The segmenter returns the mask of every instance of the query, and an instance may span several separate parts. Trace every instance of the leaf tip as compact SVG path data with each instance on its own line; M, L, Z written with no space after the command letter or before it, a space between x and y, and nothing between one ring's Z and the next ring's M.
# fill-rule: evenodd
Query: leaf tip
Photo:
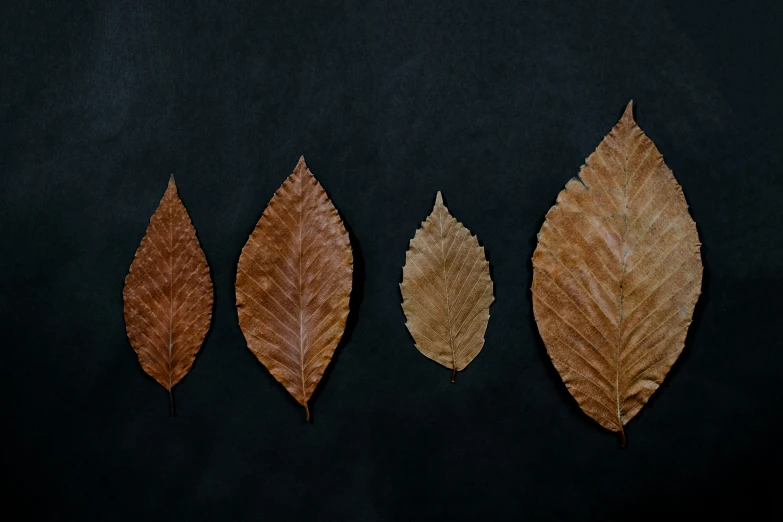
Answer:
M635 122L633 115L633 100L630 100L626 107L622 117L621 121L627 122L631 122L631 123Z
M443 205L443 200L441 192L442 191L438 191L436 197L436 205Z
M177 199L179 198L178 193L177 187L175 181L173 173L169 179L166 189L163 196L163 199L167 199L172 198Z

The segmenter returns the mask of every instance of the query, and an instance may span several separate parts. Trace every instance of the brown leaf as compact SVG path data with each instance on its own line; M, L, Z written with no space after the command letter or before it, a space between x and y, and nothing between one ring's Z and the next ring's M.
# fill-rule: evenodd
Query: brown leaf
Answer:
M349 310L349 299L352 286L353 259L348 234L336 210L324 190L308 169L302 156L293 171L269 202L240 256L236 285L236 294L239 322L249 348L272 374L305 409L309 421L308 402L322 377L343 334Z
M199 244L189 217L179 197L172 177L158 207L150 220L150 224L132 263L126 279L123 293L126 328L130 343L138 355L142 368L161 385L168 390L173 414L172 388L189 372L210 326L213 300L213 289L206 258Z
M489 307L494 300L493 285L483 247L479 246L477 238L451 215L443 204L442 195L438 191L434 209L411 240L403 272L403 281L400 286L403 299L402 306L407 319L406 325L414 339L417 349L427 357L451 369L453 383L457 371L462 371L481 351L489 318Z
M699 237L681 188L652 141L636 126L630 102L621 119L586 161L578 178L571 179L547 214L533 258L534 272L532 289L535 318L550 357L566 385L585 413L609 430L619 432L625 444L624 426L636 415L661 383L681 352L701 286L702 274Z

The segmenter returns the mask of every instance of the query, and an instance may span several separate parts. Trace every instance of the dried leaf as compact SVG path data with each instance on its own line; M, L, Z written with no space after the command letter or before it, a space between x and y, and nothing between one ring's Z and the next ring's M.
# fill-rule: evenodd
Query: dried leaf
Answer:
M494 300L493 285L483 247L479 246L477 238L450 214L438 192L433 210L411 240L403 272L403 280L400 286L403 299L402 306L407 319L406 325L414 339L417 349L427 357L451 369L453 383L457 371L462 371L481 351L489 318L489 307Z
M625 444L624 426L636 415L658 387L681 352L701 286L702 272L699 237L681 188L652 141L636 126L630 102L621 119L586 161L578 178L571 179L547 214L533 258L534 272L532 289L535 318L550 357L569 390L584 411L605 428L620 433Z
M213 301L213 288L208 265L187 212L177 194L173 176L165 193L152 218L126 278L123 294L126 329L131 345L137 353L142 369L168 390L173 414L172 389L189 371L210 327Z
M324 190L307 167L302 156L294 170L272 198L242 251L238 266L236 293L239 322L249 348L259 360L303 407L309 420L308 402L322 377L343 334L349 310L349 299L352 286L353 259L348 234L336 210Z

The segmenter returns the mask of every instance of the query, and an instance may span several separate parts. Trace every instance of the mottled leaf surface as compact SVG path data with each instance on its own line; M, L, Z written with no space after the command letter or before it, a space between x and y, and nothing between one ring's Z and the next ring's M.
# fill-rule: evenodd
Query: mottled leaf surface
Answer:
M143 369L171 394L172 389L189 371L210 327L213 301L213 289L206 258L198 242L195 230L179 197L172 177L137 251L126 279L123 293L126 328L131 345L136 352Z
M402 306L407 320L406 324L419 351L429 358L452 370L452 383L457 371L462 371L481 351L489 318L489 308L493 300L493 285L484 251L476 237L450 214L439 191L432 212L417 231L409 246L401 284Z
M533 257L534 274L532 289L535 320L553 363L582 410L608 430L620 432L625 441L624 427L640 410L661 383L682 350L703 279L699 237L682 190L653 142L636 125L630 103L621 119L590 156L577 177L568 183L549 212L538 236L538 244Z
M349 301L352 284L353 258L348 234L338 213L325 192L301 158L294 171L273 196L242 251L238 265L236 295L239 322L249 348L258 359L304 408L309 419L308 402L321 379L343 334L349 310Z

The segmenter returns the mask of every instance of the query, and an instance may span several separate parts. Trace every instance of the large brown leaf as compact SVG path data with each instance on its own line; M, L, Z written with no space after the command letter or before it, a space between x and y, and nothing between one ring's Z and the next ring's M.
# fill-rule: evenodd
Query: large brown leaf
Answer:
M621 119L586 161L578 178L571 179L547 214L533 258L534 273L532 289L535 318L550 357L572 395L585 413L609 430L619 432L625 444L624 426L634 417L654 393L681 352L701 286L702 274L699 237L681 188L652 141L636 126L630 102Z
M145 372L168 390L173 413L172 388L189 372L210 326L213 301L213 288L206 259L188 215L179 197L172 177L158 207L150 220L150 224L132 263L124 286L124 312L128 337Z
M296 167L272 198L242 251L239 262L236 285L236 294L239 322L250 349L272 374L305 409L309 421L308 402L324 373L343 334L349 310L349 299L352 286L353 259L348 234L336 210L324 191L301 157Z
M489 318L489 308L493 300L493 285L483 247L479 246L477 238L450 214L438 191L434 209L411 240L403 272L403 280L400 286L403 299L402 306L407 319L406 324L419 351L427 357L452 370L452 383L457 371L462 371L481 351Z

